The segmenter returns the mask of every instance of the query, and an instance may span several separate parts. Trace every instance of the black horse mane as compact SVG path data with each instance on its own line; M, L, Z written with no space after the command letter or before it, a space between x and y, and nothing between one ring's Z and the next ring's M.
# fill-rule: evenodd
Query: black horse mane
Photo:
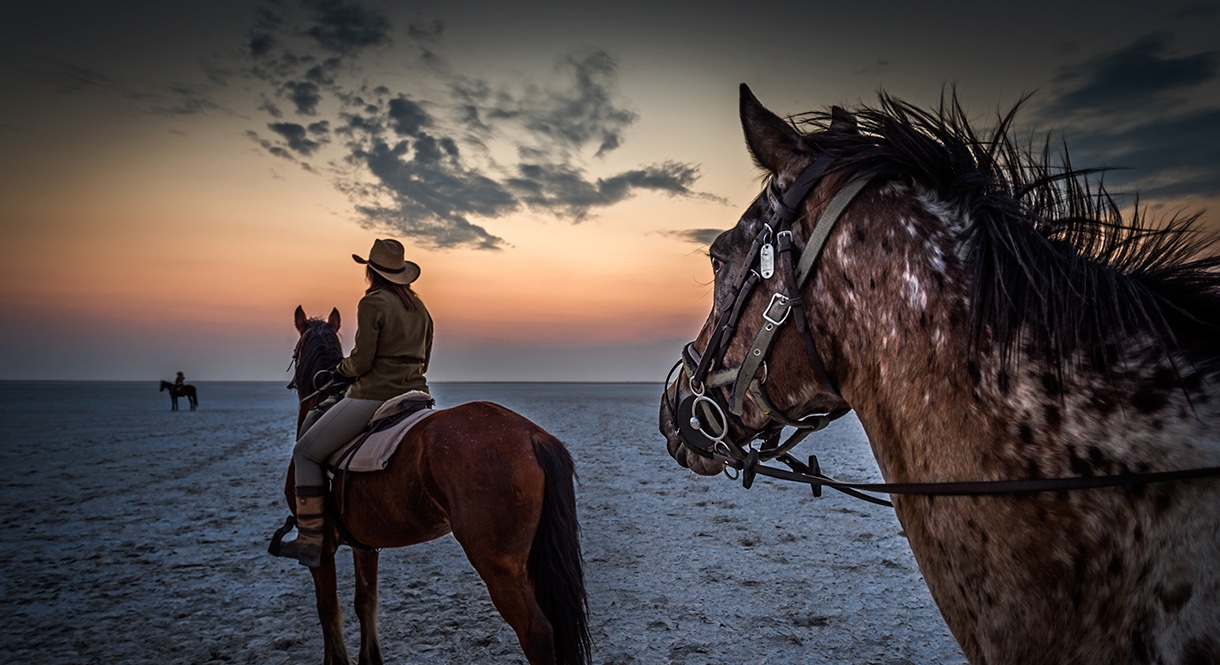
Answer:
M327 322L319 318L311 318L306 321L307 330L301 335L293 355L295 366L294 380L288 387L297 389L299 394L308 394L313 392L313 375L318 371L332 368L344 357L338 335L330 328Z
M1151 336L1159 354L1181 353L1202 370L1220 367L1220 255L1213 249L1217 237L1200 229L1198 213L1150 221L1136 199L1133 212L1126 219L1097 175L1105 170L1073 170L1065 147L1053 166L1049 139L1040 149L1020 146L1009 136L1020 102L983 139L976 135L954 94L934 111L924 110L881 93L880 106L854 108L855 128L833 121L835 112L803 114L792 119L810 132L804 138L813 150L836 155L836 170L907 182L932 191L969 221L962 238L973 279L969 328L972 352L998 351L1005 367L1028 353L1044 354L1060 377L1077 353L1105 373L1126 354L1122 341Z

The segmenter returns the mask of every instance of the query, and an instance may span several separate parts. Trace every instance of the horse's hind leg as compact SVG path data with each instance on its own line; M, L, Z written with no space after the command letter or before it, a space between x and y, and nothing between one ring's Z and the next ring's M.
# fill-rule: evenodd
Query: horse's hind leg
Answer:
M383 661L380 649L377 629L378 613L378 573L379 553L375 551L363 551L353 549L355 576L355 609L360 622L361 634L361 643L359 659L359 665L382 665Z
M349 665L342 633L342 621L337 592L337 584L334 551L328 547L324 547L321 564L317 567L310 569L314 583L318 614L323 632L324 646L324 665Z
M528 662L532 665L552 665L556 662L552 627L537 602L527 573L525 557L495 556L479 556L468 548L467 553L469 559L487 586L493 604L504 619L514 630Z

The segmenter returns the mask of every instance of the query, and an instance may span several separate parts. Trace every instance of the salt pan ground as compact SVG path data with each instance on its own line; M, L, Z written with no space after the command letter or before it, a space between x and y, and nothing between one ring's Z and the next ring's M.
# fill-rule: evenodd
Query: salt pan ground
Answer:
M295 423L293 394L276 383L202 383L199 411L169 412L169 398L150 383L0 382L0 460L6 473L0 489L0 615L0 661L14 663L235 663L288 664L321 662L321 641L309 574L295 563L265 554L266 540L286 514L281 487ZM965 662L929 596L893 511L830 492L815 500L806 487L760 478L749 491L723 477L699 478L673 464L655 427L660 384L440 384L433 387L441 407L483 398L520 411L566 442L576 461L594 664L949 664ZM382 553L380 631L387 664L524 663L513 633L496 614L480 581L451 536L433 542ZM833 476L862 480L879 479L859 424L849 416L803 444ZM358 634L352 610L351 558L344 548L339 557L349 651L355 658Z

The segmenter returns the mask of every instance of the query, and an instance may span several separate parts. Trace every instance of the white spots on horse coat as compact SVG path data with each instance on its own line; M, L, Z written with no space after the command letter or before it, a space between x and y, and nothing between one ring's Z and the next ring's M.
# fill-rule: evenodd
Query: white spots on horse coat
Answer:
M909 267L904 271L902 277L905 289L905 294L910 305L916 312L923 312L927 305L927 295L921 285L917 277L911 273Z
M907 481L1082 477L1220 466L1220 402L1215 374L1202 379L1192 395L1162 379L1167 363L1154 353L1155 340L1124 340L1128 362L1107 363L1103 371L1091 354L1052 363L1050 350L1033 348L1039 334L1019 334L1018 356L1005 362L984 342L976 357L967 354L964 333L968 304L968 217L930 191L887 182L869 190L845 215L822 256L824 270L815 274L819 341L834 340L830 363L845 398L855 407L886 478ZM1132 659L1132 638L1140 642L1138 658L1146 662L1179 662L1211 645L1184 647L1213 633L1220 620L1220 531L1216 528L1220 481L1199 479L1187 482L1003 497L897 497L894 503L926 580L954 633L968 636L962 647L976 662L1124 662ZM815 381L807 381L796 392L798 406L826 399ZM1190 367L1185 357L1173 359L1180 368Z

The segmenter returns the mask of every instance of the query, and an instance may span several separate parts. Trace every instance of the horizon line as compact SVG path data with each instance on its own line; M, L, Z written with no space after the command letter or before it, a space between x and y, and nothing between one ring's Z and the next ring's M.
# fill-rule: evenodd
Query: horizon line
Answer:
M650 380L610 380L606 381L598 380L438 380L428 382L435 385L468 384L664 384L664 381ZM139 383L159 381L164 379L52 379L0 378L0 383L76 382L83 383ZM194 381L187 385L214 383L281 383L282 379L210 379Z

